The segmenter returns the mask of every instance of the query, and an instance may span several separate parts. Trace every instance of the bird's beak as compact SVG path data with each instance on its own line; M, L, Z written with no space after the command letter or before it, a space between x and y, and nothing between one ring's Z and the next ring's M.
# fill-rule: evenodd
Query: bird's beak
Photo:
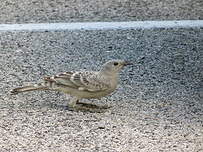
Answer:
M122 64L125 66L129 65L133 65L133 63L126 61Z

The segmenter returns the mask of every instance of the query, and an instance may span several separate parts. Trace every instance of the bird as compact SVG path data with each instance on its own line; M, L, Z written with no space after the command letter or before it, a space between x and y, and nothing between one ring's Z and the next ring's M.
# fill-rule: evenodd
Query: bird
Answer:
M72 98L68 103L68 107L75 108L81 99L101 99L101 98L110 94L115 91L117 87L119 79L119 73L123 67L127 66L128 65L132 65L132 63L122 60L115 59L109 61L105 63L101 66L100 70L96 71L71 71L62 73L52 76L47 76L43 77L42 82L36 83L32 85L25 86L16 88L11 90L11 94L13 95L24 92L40 90L50 90L62 92L66 94L68 94L73 97Z

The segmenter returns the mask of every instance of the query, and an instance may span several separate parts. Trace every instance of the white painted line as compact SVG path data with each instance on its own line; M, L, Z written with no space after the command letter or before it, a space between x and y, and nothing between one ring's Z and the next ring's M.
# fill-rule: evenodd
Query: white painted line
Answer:
M203 27L203 20L180 20L176 21L140 21L120 22L88 22L68 23L48 23L28 24L0 24L0 31L55 31L74 30L100 30L129 29L146 29L165 28L198 28Z

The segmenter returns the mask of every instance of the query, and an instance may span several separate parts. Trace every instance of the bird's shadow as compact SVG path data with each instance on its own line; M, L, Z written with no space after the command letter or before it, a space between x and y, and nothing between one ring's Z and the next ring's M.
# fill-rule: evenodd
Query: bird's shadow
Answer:
M74 107L70 107L66 105L51 104L50 107L56 109L65 110L79 112L79 111L84 112L99 113L103 113L105 112L110 108L112 107L110 106L105 105L101 106L89 103L79 103L75 106L77 107L72 108Z

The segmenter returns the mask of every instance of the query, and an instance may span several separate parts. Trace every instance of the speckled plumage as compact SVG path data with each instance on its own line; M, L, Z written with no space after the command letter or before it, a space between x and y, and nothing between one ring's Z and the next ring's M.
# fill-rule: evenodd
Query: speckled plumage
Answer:
M103 65L100 71L91 71L69 72L65 72L54 76L46 77L43 78L43 82L29 86L22 87L16 88L11 91L12 94L16 94L22 92L37 90L51 90L60 91L71 95L75 97L70 103L71 106L74 107L78 101L80 99L84 98L88 99L93 98L98 98L98 99L111 93L116 89L118 81L118 75L119 71L124 67L122 66L128 65L128 63L122 60L113 60L108 62Z

